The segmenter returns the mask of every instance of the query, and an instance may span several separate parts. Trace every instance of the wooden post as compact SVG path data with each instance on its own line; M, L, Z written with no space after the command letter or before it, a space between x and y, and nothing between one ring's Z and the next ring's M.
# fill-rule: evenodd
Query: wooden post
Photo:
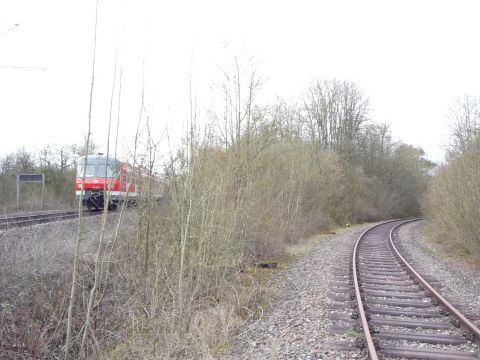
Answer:
M17 202L17 210L19 209L20 199L20 177L18 173L17 176L17 198L16 196Z
M45 174L42 174L42 212L44 209L44 201L45 185Z

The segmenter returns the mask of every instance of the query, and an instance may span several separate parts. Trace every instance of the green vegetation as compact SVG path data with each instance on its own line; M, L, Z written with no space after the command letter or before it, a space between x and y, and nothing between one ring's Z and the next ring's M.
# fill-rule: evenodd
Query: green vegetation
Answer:
M347 337L352 337L350 338L356 337L360 334L359 333L353 329L351 329L347 331L346 334Z

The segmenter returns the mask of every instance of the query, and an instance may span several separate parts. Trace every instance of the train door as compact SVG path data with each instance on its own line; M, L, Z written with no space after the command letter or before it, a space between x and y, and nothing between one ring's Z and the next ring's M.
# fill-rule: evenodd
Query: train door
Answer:
M122 193L125 193L126 191L126 186L127 178L125 165L122 162L121 166L120 177L120 187L119 191Z

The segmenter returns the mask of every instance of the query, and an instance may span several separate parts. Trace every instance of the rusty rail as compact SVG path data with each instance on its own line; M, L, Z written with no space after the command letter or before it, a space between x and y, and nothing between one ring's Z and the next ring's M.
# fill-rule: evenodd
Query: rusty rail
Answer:
M462 327L469 331L473 334L475 338L475 342L480 345L480 329L468 319L456 308L428 283L406 260L400 253L395 245L393 241L393 232L399 227L407 223L421 220L421 218L414 219L408 220L397 225L390 230L389 239L390 244L395 253L397 257L409 270L415 277L423 287L435 297L454 317L458 319Z
M359 245L361 241L367 233L373 229L390 222L396 221L398 220L390 220L378 224L371 227L367 229L360 235L355 244L352 257L352 266L353 282L355 290L355 295L359 314L366 343L366 345L369 357L372 360L378 360L378 356L377 353L370 330L364 308L363 302L361 296L360 288L358 280L357 267L357 250Z

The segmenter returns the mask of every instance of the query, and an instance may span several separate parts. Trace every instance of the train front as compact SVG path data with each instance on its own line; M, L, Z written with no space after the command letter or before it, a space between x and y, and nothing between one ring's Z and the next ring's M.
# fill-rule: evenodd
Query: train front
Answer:
M119 174L120 166L120 162L116 159L112 157L107 157L103 155L88 155L85 167L85 157L78 159L76 183L76 198L79 202L82 189L83 176L85 176L83 184L84 193L82 199L82 204L92 211L101 209L105 207L107 202L110 210L114 210L117 207L121 200L118 195L120 184Z

